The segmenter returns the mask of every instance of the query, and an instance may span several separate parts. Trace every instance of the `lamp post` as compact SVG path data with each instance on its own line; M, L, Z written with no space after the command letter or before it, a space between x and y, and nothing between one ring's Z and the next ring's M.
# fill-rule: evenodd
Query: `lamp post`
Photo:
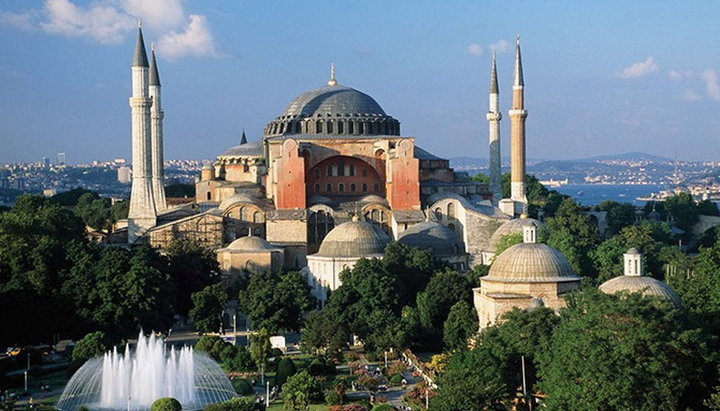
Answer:
M386 370L388 366L388 364L387 351L385 351L384 353L385 365Z
M24 373L24 392L28 392L28 372L27 369Z
M266 384L266 407L269 407L270 400L269 395L269 382L270 384L269 380Z

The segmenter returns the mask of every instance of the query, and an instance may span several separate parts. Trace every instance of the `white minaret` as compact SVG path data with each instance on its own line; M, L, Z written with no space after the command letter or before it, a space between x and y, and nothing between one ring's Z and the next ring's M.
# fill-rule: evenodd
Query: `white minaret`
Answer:
M163 123L164 113L162 109L161 98L161 88L154 49L154 45L151 45L151 59L149 69L149 95L152 100L151 113L151 159L152 163L151 170L153 197L157 213L167 209L164 188L164 166L163 143Z
M492 195L492 204L496 206L502 197L501 186L501 161L500 138L500 122L502 115L499 109L499 92L497 79L496 60L495 52L493 51L492 67L489 94L489 110L486 116L489 126L489 177L490 179L489 188Z
M131 111L132 137L132 158L133 174L128 221L128 242L132 243L142 236L147 230L156 224L156 212L153 197L151 173L152 166L151 149L151 118L150 113L152 101L149 96L148 77L149 67L141 27L139 27L137 41L131 69L132 75L132 95L129 100Z
M624 259L624 276L642 276L644 271L643 267L642 258L642 254L635 248L631 248L623 255Z
M525 190L524 182L526 162L525 143L525 123L527 116L527 112L524 108L524 85L522 65L520 49L520 39L518 34L516 42L516 54L514 72L513 95L512 108L509 112L511 131L511 200L516 204L515 213L526 213L527 201Z

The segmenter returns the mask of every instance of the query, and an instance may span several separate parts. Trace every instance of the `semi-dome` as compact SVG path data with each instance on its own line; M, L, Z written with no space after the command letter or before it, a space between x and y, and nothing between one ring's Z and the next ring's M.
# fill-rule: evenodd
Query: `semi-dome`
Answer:
M246 143L231 147L217 158L230 157L261 157L263 154L263 146L261 141L253 141L255 142Z
M569 263L563 254L553 248L541 243L521 243L512 246L496 257L490 268L488 275L482 279L509 282L547 282L570 281L580 281L579 277L575 276Z
M496 249L499 242L504 236L517 233L522 234L523 232L523 227L530 226L540 227L542 224L537 220L530 218L521 217L516 219L511 220L498 227L491 237L488 244L488 251L495 252Z
M681 298L666 284L654 278L646 276L641 276L623 275L609 280L600 285L599 289L606 294L616 294L622 292L626 292L630 293L639 292L646 296L653 296L658 297L671 303L678 308L682 306Z
M317 256L324 257L370 257L384 254L384 251L390 240L386 234L380 229L371 223L360 221L351 221L339 225L330 231L321 243Z
M236 193L231 196L226 198L220 203L219 208L221 211L225 211L230 207L236 204L244 203L249 204L255 204L257 201L247 194L243 193Z
M237 239L232 242L226 249L228 250L249 252L266 251L277 251L282 250L278 247L274 246L263 239L259 237L253 236L245 236Z
M293 99L283 112L266 126L264 137L280 137L293 134L357 136L362 135L400 135L399 121L386 114L379 104L370 96L355 89L337 84L333 76L326 86L305 92Z
M437 257L452 256L464 253L464 246L458 235L454 231L443 225L436 222L427 221L419 223L413 225L403 232L398 240L399 243L409 246L429 250Z

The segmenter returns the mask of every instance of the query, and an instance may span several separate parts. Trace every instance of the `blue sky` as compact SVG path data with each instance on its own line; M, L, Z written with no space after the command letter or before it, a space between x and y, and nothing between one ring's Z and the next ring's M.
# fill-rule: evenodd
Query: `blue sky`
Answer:
M117 0L3 0L0 4L0 162L38 161L41 157L67 151L70 162L130 158L129 118L130 64L136 33L135 16L142 16L146 41L156 42L165 108L165 152L168 159L210 159L238 142L243 128L251 141L260 137L264 125L279 114L296 95L326 83L331 61L336 64L338 81L372 95L389 114L401 121L402 134L415 137L417 144L441 156L487 156L487 91L492 47L497 48L501 106L505 114L510 104L514 34L521 33L526 89L528 156L534 158L566 159L635 151L693 160L720 159L720 25L720 2L620 1L588 2L566 1L463 1L441 2L411 1L325 1ZM503 151L508 152L509 124L506 115L502 122Z

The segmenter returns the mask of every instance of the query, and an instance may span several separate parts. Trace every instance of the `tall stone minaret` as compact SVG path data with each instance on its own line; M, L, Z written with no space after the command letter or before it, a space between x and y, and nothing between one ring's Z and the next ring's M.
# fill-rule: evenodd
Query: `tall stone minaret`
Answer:
M164 113L162 109L161 96L161 88L154 49L154 45L151 45L151 59L149 69L149 95L152 100L151 113L151 157L152 165L151 169L153 196L157 213L167 209L164 188L164 166L163 143L163 123Z
M511 123L511 200L517 204L520 203L521 212L525 212L527 201L524 183L526 161L525 146L525 124L527 112L524 108L524 85L521 56L520 47L520 38L518 34L516 41L516 54L514 72L513 94L512 109L508 111ZM516 214L519 208L516 207Z
M132 137L132 158L133 174L128 221L128 241L132 243L142 236L147 230L156 224L156 211L153 196L151 172L152 167L151 148L151 112L152 101L149 95L149 67L141 27L139 27L138 36L131 69L132 75L132 95L129 100L131 111Z
M499 109L499 91L498 87L495 52L493 53L492 67L489 94L489 109L486 117L489 124L489 177L490 179L489 188L492 195L492 204L496 206L502 197L501 186L501 162L500 137L500 122L502 115Z

